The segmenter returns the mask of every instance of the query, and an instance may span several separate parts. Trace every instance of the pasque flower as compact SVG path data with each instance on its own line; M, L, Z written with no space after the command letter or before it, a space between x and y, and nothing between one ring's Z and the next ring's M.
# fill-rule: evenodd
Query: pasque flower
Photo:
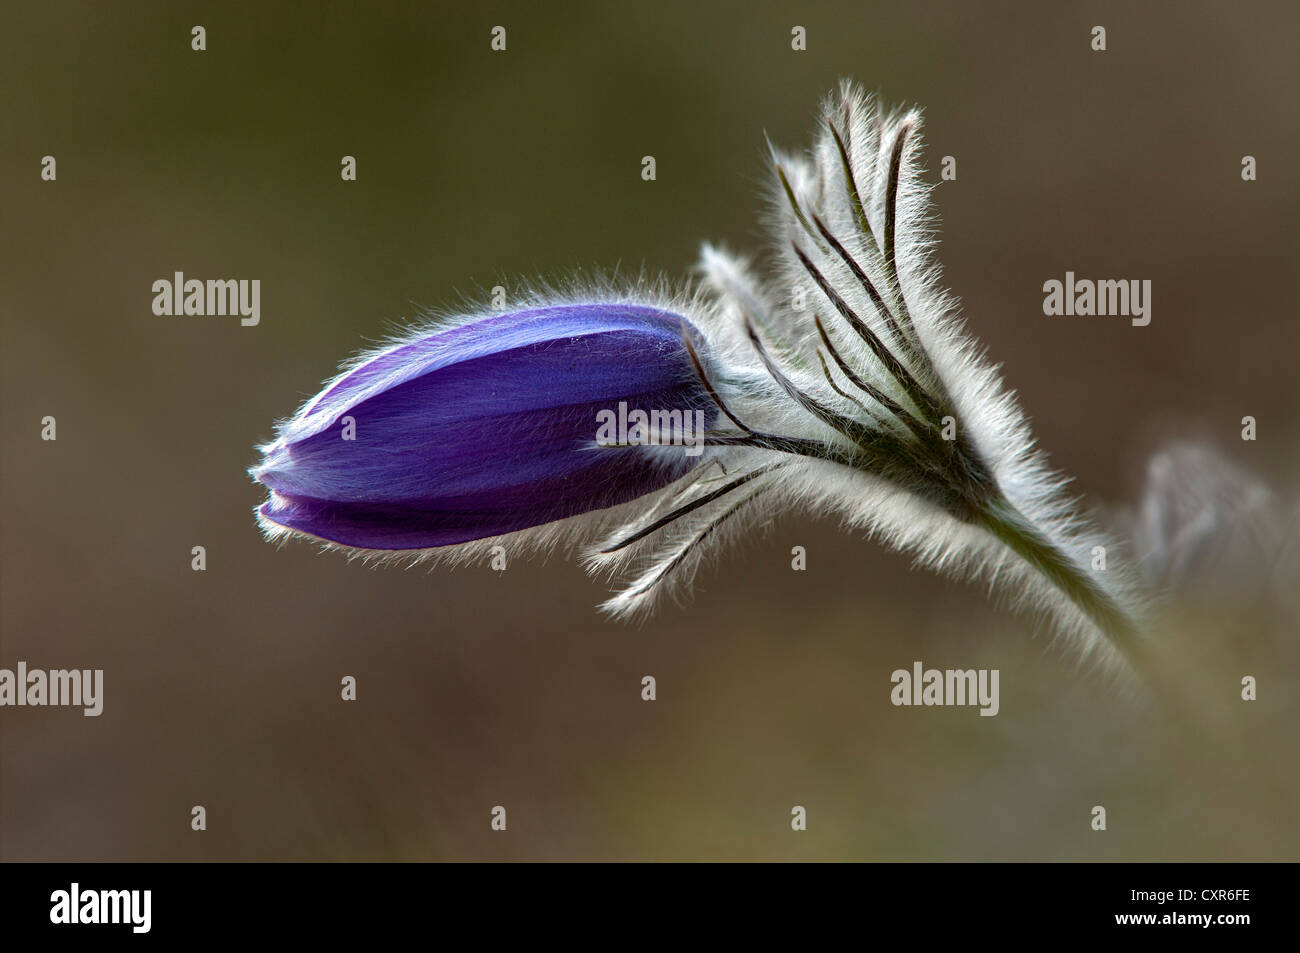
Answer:
M939 571L984 581L1011 601L1041 612L1084 649L1139 663L1141 602L1115 546L1082 516L1032 440L1027 420L938 287L926 191L919 172L920 115L888 112L849 83L824 104L819 133L807 157L773 155L768 278L760 279L747 261L707 246L701 260L702 288L668 301L642 289L624 290L615 307L608 288L542 301L524 315L470 321L365 358L287 423L255 475L275 492L260 512L264 525L370 549L428 548L421 555L461 554L447 545L503 533L514 543L551 545L562 536L585 542L587 567L623 580L604 608L619 616L643 611L675 584L688 584L702 557L726 535L792 506L835 514ZM700 456L664 455L664 448L592 449L591 410L627 394L681 408L708 406L710 431ZM341 443L335 431L343 414L356 411L358 444Z
M598 416L622 404L624 411L698 413L711 423L716 411L694 369L685 341L694 333L681 316L656 307L608 302L530 308L505 314L463 318L410 336L360 360L286 422L251 474L273 492L257 513L269 534L293 531L339 545L377 551L407 551L484 539L616 506L673 483L699 462L684 446L597 445Z

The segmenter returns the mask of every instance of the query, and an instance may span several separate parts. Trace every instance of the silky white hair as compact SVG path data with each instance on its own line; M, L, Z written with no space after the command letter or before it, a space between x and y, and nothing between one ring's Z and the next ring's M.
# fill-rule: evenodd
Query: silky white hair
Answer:
M587 301L631 301L683 314L701 334L702 347L690 347L698 373L719 406L718 422L694 471L666 489L618 507L459 546L395 553L338 548L365 558L407 561L480 559L498 545L510 551L582 546L585 567L616 581L617 591L601 608L620 619L648 612L663 595L687 591L700 564L728 540L790 508L832 515L941 573L984 582L1008 604L1039 614L1056 633L1099 662L1140 657L1143 598L1117 542L1090 524L1033 441L1026 415L958 317L954 300L940 288L929 197L920 169L921 117L918 111L891 111L848 81L823 102L818 133L807 155L772 154L773 178L765 221L772 247L765 278L751 260L708 245L702 250L698 283L684 289L653 282L587 284L531 292L526 307ZM263 519L268 537L292 532ZM1091 568L1099 550L1107 554L1104 572ZM423 326L390 346L430 332ZM383 351L361 355L353 369ZM442 323L474 320L470 313Z

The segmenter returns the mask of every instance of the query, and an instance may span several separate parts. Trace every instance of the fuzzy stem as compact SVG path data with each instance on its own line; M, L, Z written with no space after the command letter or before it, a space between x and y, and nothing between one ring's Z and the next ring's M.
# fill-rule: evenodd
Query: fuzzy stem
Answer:
M1146 653L1140 642L1135 622L1113 597L1091 579L999 492L978 510L976 519L998 539L1027 561L1095 623L1112 645L1139 674L1149 677L1151 673L1146 661Z
M1170 679L1169 673L1155 663L1140 637L1138 625L1130 614L1037 529L1016 507L998 491L980 509L975 519L997 538L1032 565L1091 619L1172 717L1180 732L1176 736L1184 745L1195 744L1195 739L1213 739L1222 744L1228 743L1220 727L1206 719L1198 707L1189 703L1179 685Z

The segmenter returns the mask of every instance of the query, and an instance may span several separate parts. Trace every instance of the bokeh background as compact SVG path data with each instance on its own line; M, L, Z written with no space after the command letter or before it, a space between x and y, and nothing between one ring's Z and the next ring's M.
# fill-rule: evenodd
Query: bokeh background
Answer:
M0 712L0 857L6 860L573 859L1114 860L1299 858L1296 615L1276 585L1205 586L1170 603L1159 637L1167 662L1214 731L1187 730L1136 691L1113 684L973 588L912 571L907 560L829 522L788 515L704 572L694 600L635 627L608 622L594 611L605 590L565 557L451 571L369 569L299 543L278 551L261 540L250 512L261 496L245 474L257 444L346 357L422 307L578 267L685 275L704 240L756 251L765 136L789 148L807 143L818 99L843 75L926 110L927 167L955 155L959 178L936 189L946 280L1033 418L1039 439L1089 502L1114 515L1139 500L1148 457L1172 438L1211 445L1294 508L1300 438L1295 290L1300 7L1293 3L686 3L635 4L20 3L7 5L0 45L3 558L0 564L0 666L104 668L106 711L12 708ZM1002 713L891 707L889 673L918 659L928 666L999 668ZM1043 317L1041 284L1065 273L1153 281L1153 323ZM151 282L173 273L262 279L262 322L153 316ZM1260 701L1238 700L1242 674L1259 677ZM342 155L358 157L358 182L339 180ZM493 805L508 807L509 831L488 829ZM508 52L488 50L495 24L507 26ZM1238 437L1244 414L1260 421L1256 443ZM358 678L358 701L339 700L342 676ZM640 700L642 675L657 676L658 701ZM808 831L789 830L794 804L808 808ZM790 51L793 25L807 27L808 52ZM791 546L807 547L808 571L790 570ZM1258 157L1258 182L1241 181L1244 154ZM1106 26L1109 50L1090 50L1092 25ZM57 157L57 183L39 179L44 154ZM189 830L194 804L207 807L208 831ZM206 26L207 52L190 51L192 25ZM1094 804L1108 808L1107 832L1089 829ZM657 156L658 181L640 180L644 154ZM207 572L190 571L193 545L207 547ZM57 442L39 439L44 415L57 417Z

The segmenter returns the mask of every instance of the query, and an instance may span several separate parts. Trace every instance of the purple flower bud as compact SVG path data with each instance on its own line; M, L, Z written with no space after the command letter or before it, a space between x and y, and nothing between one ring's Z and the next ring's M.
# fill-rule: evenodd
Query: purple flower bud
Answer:
M700 349L697 332L678 314L643 305L590 303L559 305L481 318L413 338L371 356L336 379L283 426L251 474L273 492L257 513L267 531L291 530L337 544L375 550L404 550L445 546L508 533L624 503L667 486L694 468L704 457L688 446L598 445L599 414L676 411L710 427L717 413L683 343L684 330Z

